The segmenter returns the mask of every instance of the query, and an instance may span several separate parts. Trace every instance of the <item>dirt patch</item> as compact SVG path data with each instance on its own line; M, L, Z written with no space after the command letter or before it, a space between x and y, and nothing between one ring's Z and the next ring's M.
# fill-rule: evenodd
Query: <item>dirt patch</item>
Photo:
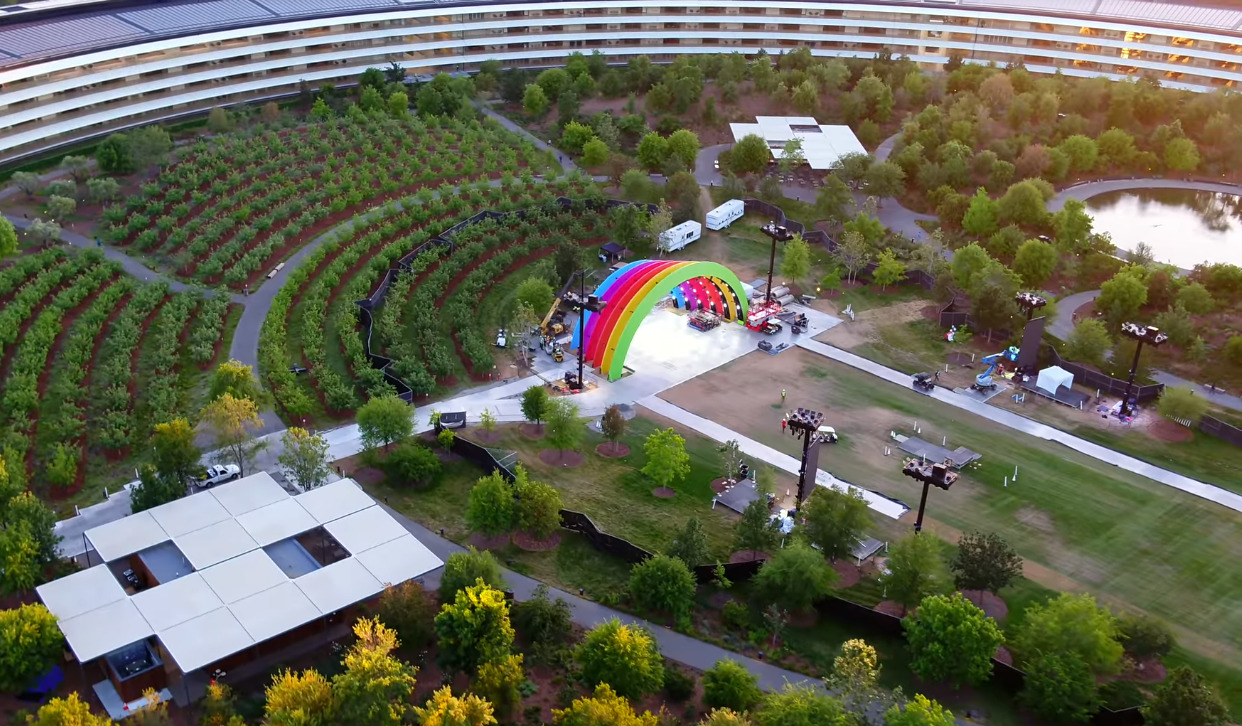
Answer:
M490 431L480 428L472 430L472 435L477 442L487 445L495 444L500 438L499 432L494 430Z
M543 426L530 423L523 423L518 426L518 429L521 434L527 438L535 440L542 439L545 434Z
M732 553L729 559L729 563L737 563L768 559L769 555L763 551L753 550L740 550Z
M1167 677L1167 668L1156 656L1143 659L1133 660L1126 659L1123 673L1118 677L1123 680L1128 680L1140 683L1151 684L1162 683Z
M1019 521L1041 532L1050 534L1054 534L1056 530L1053 520L1049 514L1030 505L1025 505L1015 512L1015 518Z
M847 349L851 349L880 339L879 330L881 326L896 325L914 321L926 317L925 309L931 307L935 313L935 305L930 306L924 301L912 301L864 310L856 313L853 322L844 317L842 323L814 338L819 341ZM844 304L834 301L826 301L825 306L831 314L842 318L839 308L844 308Z
M583 455L579 452L570 450L548 449L544 449L539 452L539 457L542 462L551 466L555 466L563 468L572 468L580 466L584 460Z
M995 594L987 591L970 590L960 592L964 597L984 611L986 615L999 622L1003 622L1007 618L1008 607L1004 600Z
M713 491L718 494L722 494L729 487L730 480L724 477L720 477L713 480L710 485Z
M492 537L488 537L480 533L472 533L467 540L469 544L479 550L491 550L503 548L509 544L511 540L511 535L506 533Z
M1168 443L1178 443L1192 440L1194 436L1193 430L1163 417L1158 417L1150 422L1145 428L1148 434L1157 440Z
M716 610L722 610L727 604L736 600L732 595L726 592L721 591L710 594L707 599L708 606Z
M670 499L676 497L676 490L666 487L658 487L652 490L652 494L658 498L665 499Z
M833 567L838 575L838 581L836 585L837 589L845 589L856 585L861 579L861 571L859 567L853 563L843 560L839 560L833 563Z
M874 609L879 612L903 619L907 613L907 609L899 603L889 600L884 600L877 604Z
M1014 660L1011 652L1004 646L999 646L995 655L994 656L995 660L1009 666L1013 666Z
M620 442L605 442L595 446L595 452L600 456L607 458L621 458L630 454L631 450L628 445Z
M539 552L549 551L556 548L561 543L561 537L560 533L555 533L544 539L537 539L530 533L523 531L518 531L513 534L511 539L514 545L526 551Z

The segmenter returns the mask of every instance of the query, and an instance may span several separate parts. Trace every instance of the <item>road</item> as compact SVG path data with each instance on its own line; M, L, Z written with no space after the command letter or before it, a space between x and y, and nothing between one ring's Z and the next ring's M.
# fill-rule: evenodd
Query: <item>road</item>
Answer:
M1067 341L1075 326L1074 313L1077 309L1088 302L1095 300L1100 295L1100 290L1091 290L1073 294L1057 301L1057 314L1049 324L1047 329L1050 334L1062 341Z
M1069 199L1085 200L1104 193L1133 190L1168 189L1195 190L1237 195L1242 194L1242 186L1231 184L1189 180L1135 178L1131 179L1107 180L1086 182L1065 188L1056 194L1048 204L1049 212L1060 211Z

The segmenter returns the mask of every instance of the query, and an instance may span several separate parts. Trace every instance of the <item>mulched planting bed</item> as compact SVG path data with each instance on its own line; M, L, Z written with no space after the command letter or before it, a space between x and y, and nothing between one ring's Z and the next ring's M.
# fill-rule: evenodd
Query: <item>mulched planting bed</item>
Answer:
M627 444L616 442L605 442L595 446L595 452L599 455L606 458L621 458L630 454L631 450Z
M861 571L859 567L853 563L845 560L839 560L832 565L838 574L838 581L836 585L837 589L843 589L851 587L857 584L861 579Z
M676 491L667 487L658 487L652 490L652 494L657 497L663 499L670 499L676 496Z
M986 615L1000 622L1004 621L1008 613L1008 606L1000 597L993 593L984 591L970 590L960 592L964 597L984 611Z
M472 533L468 539L468 543L472 546L480 550L500 549L508 545L511 538L511 534L505 534L489 537L479 533Z
M542 439L545 433L542 425L538 425L530 423L522 423L518 428L520 433L527 438L532 439Z
M571 468L579 466L583 463L584 457L580 452L567 450L547 449L539 451L539 457L542 462L551 466L556 466L564 468Z
M523 531L518 531L512 534L512 543L521 549L528 551L537 552L549 551L556 548L561 543L561 537L560 533L554 533L550 536L541 540L536 538L530 533Z
M874 609L877 611L900 618L904 618L907 613L906 608L902 605L894 601L884 600L877 604Z

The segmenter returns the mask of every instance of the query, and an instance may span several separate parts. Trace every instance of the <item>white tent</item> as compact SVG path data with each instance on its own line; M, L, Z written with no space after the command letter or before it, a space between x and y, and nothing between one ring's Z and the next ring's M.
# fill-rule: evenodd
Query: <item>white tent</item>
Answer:
M1036 383L1036 387L1046 392L1050 395L1054 395L1061 386L1072 387L1073 381L1073 374L1066 370L1058 366L1053 366L1040 371Z

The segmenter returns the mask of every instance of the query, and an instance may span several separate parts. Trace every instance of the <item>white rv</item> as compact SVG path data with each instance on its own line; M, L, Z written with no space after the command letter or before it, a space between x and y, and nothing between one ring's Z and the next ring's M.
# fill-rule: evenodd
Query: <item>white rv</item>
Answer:
M744 216L745 212L744 201L737 199L732 199L707 213L705 226L710 230L722 230Z
M691 220L681 223L659 234L659 248L665 252L673 252L681 249L701 237L702 226L699 222Z

